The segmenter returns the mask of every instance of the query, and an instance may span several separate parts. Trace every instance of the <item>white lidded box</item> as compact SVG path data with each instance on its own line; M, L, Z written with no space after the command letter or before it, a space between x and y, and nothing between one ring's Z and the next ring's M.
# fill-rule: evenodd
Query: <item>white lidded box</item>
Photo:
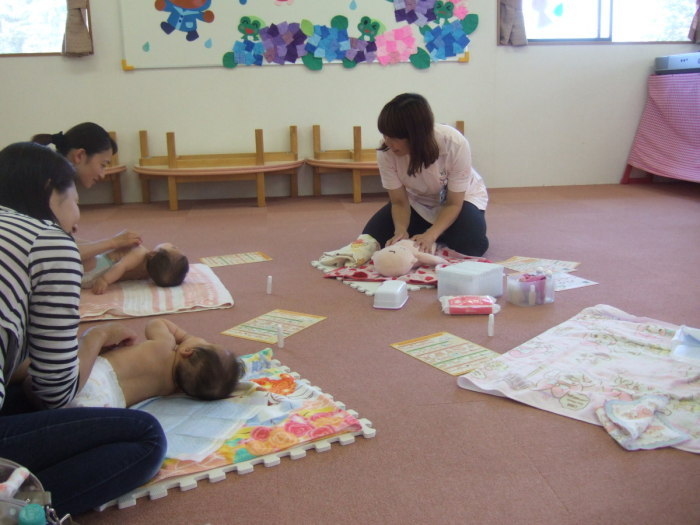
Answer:
M437 267L438 289L438 297L447 296L472 295L487 295L498 297L503 294L503 279L504 271L503 266L491 263L471 261L466 261L452 265Z
M408 296L406 283L404 281L394 280L386 280L377 289L374 295L374 308L387 309L399 309L406 303Z

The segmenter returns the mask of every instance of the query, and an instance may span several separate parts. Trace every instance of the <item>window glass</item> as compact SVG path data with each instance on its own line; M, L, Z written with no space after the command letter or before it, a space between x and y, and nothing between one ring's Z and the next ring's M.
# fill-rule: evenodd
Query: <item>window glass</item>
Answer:
M0 0L0 54L61 53L66 20L66 0Z
M696 7L695 0L523 0L523 9L527 37L529 41L548 40L581 40L623 42L688 41L687 35Z

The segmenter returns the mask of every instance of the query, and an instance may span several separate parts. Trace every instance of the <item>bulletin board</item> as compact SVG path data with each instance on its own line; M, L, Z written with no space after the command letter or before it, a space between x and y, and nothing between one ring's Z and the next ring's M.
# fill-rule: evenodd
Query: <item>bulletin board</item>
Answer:
M350 69L372 63L388 66L409 63L420 69L426 69L441 61L468 62L471 35L478 26L478 15L470 12L466 0L443 1L438 0L119 0L123 42L122 69L129 70L148 68L206 67L218 66L228 68L299 65L318 72L331 63Z

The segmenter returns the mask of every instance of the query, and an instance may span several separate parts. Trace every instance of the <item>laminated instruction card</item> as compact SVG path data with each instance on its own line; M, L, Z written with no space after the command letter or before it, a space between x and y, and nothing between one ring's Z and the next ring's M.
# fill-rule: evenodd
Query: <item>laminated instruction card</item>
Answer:
M552 273L563 272L571 272L576 270L580 263L575 262L518 256L514 256L506 260L500 261L496 263L509 269L524 273L535 273L538 267L545 271L549 269Z
M320 321L326 319L326 317L278 309L276 309L253 319L222 332L222 334L271 344L277 343L280 327L285 338L298 332Z
M262 252L246 252L244 253L232 254L217 256L213 256L200 258L200 261L204 264L210 267L216 267L241 264L268 261L272 260L272 258Z
M463 375L479 367L488 361L500 355L498 353L447 332L440 332L429 335L392 344L391 346L438 369L455 376Z

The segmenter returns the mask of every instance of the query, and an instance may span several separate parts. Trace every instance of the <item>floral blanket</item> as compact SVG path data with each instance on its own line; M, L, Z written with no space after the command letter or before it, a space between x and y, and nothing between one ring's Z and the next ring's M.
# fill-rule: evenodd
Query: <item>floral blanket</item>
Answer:
M607 305L598 305L583 310L574 317L458 378L458 385L464 388L506 397L551 412L602 426L624 449L635 450L670 446L700 454L700 360L679 359L671 354L671 340L679 327L656 320L632 315Z

